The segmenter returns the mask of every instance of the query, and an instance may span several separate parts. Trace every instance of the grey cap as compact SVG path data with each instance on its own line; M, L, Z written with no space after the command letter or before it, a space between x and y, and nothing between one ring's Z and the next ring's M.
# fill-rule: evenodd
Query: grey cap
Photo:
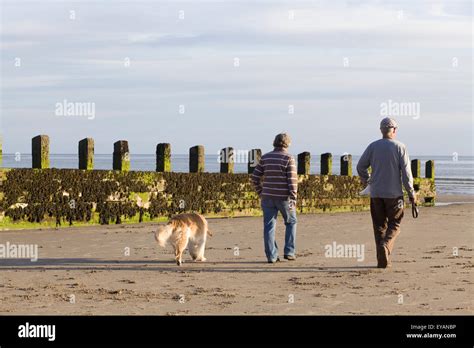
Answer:
M394 119L387 117L383 119L380 124L380 128L398 128L398 124L397 123Z

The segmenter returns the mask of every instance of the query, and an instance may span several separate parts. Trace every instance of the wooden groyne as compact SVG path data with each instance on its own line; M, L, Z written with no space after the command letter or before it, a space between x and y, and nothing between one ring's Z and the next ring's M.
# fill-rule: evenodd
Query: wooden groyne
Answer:
M230 147L223 148L220 154L220 173L205 173L205 148L200 144L189 149L189 173L173 173L171 165L171 144L161 143L156 145L156 171L132 171L130 164L130 150L128 142L124 140L117 141L113 147L113 168L109 170L94 170L94 140L90 138L82 139L78 145L78 169L51 169L49 158L49 136L41 135L32 139L32 168L14 169L0 169L0 228L31 227L81 224L159 221L177 213L193 211L202 213L210 217L254 216L261 214L260 201L251 184L249 176L262 156L262 150L237 151ZM352 157L349 153L340 157L340 175L333 175L333 157L331 153L321 154L321 174L310 174L311 156L310 152L302 152L297 157L299 188L297 208L300 213L310 213L365 210L369 208L369 198L360 196L359 192L363 189L359 178L352 175ZM434 161L426 161L426 176L421 178L421 160L415 159L411 162L414 179L414 184L420 203L427 206L435 204ZM248 174L234 174L234 164L246 160Z

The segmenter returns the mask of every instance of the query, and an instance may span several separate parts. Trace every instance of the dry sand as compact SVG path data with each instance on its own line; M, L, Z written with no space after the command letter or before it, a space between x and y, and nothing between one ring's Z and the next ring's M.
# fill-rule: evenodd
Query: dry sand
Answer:
M152 235L158 224L120 225L49 230L0 231L0 243L39 244L39 261L13 259L0 259L0 314L129 314L133 315L266 314L316 315L323 314L473 314L473 221L474 203L421 209L419 220L414 220L408 210L402 225L402 232L395 246L392 270L375 269L374 245L369 212L308 215L300 215L297 240L298 260L291 262L285 260L275 265L265 264L260 218L210 219L210 226L215 234L209 241L206 255L209 261L204 264L192 263L187 255L185 264L180 268L173 263L171 250L158 248ZM365 261L359 262L353 258L326 258L324 245L333 243L346 244L365 244ZM440 201L473 201L472 197L443 197ZM280 249L283 245L283 226L280 219L277 232ZM130 247L130 256L124 256L124 249ZM453 248L458 248L458 256L453 256ZM234 255L236 245L239 249L239 255ZM75 303L71 303L71 295L75 295Z

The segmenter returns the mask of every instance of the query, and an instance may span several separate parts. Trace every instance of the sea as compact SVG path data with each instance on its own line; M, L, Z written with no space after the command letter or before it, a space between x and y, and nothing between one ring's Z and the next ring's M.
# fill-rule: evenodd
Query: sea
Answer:
M474 156L458 156L411 156L412 159L420 159L422 163L422 176L426 175L424 172L425 168L424 163L428 160L435 160L435 181L438 194L465 195L474 195ZM155 154L130 154L131 166L131 170L144 171L154 171L156 166ZM3 154L3 161L2 166L5 168L27 168L31 167L32 159L30 154ZM50 154L50 166L53 168L78 168L78 159L77 154ZM172 171L177 172L187 172L189 169L189 156L185 154L172 154ZM94 163L94 168L108 170L112 168L112 154L95 154ZM218 155L207 155L205 158L205 172L219 172L220 164ZM312 155L311 164L311 174L320 174L320 157ZM333 155L333 174L339 174L340 170L340 155ZM236 163L233 170L237 173L247 173L247 163ZM353 173L356 174L356 165L360 156L353 156Z

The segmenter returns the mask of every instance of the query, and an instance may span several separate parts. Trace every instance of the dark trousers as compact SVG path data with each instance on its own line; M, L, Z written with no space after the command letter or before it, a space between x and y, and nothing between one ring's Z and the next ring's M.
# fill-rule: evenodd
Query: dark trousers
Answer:
M379 250L382 246L387 248L389 256L391 253L396 239L400 232L400 226L404 213L404 204L403 197L397 198L371 198L370 203L372 220L373 222L374 234L377 252L377 260L380 260Z

